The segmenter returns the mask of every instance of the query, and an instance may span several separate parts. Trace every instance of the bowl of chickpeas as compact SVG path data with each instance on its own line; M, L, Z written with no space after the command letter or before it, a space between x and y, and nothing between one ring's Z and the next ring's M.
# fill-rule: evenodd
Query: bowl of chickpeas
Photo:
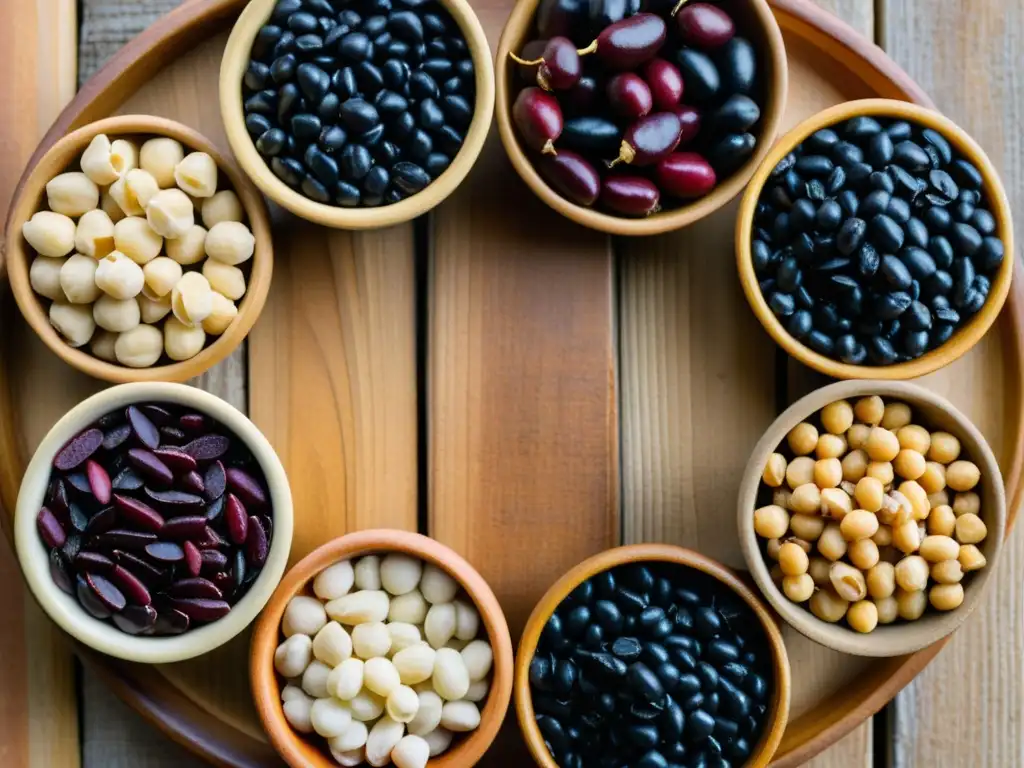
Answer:
M997 460L978 428L946 399L922 387L904 382L849 381L828 385L802 398L780 415L756 445L745 471L738 500L738 523L741 547L753 578L780 615L804 635L835 650L856 655L882 657L910 654L953 633L978 604L1002 546L1006 520L1005 490Z
M262 196L246 177L202 135L179 123L160 117L132 115L103 119L80 128L58 140L22 178L7 217L6 256L12 290L22 315L47 346L70 365L94 377L117 383L156 380L182 381L198 375L229 355L248 333L265 304L272 273L272 249L269 218Z

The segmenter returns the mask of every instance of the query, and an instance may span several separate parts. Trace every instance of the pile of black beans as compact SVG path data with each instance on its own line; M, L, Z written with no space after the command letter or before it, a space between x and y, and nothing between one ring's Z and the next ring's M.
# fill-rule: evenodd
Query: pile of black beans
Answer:
M771 650L760 623L749 607L720 582L700 572L672 564L654 563L622 566L601 573L578 586L557 609L543 631L530 668L530 683L537 724L559 768L706 768L745 765L761 736L773 693Z
M473 116L475 93L474 67L464 36L445 9L430 0L279 0L269 20L258 32L242 85L246 128L276 177L314 201L348 207L369 207L392 204L423 190L446 169L460 149Z
M752 251L754 268L766 301L791 335L822 355L856 365L886 365L913 360L944 343L985 304L995 275L1004 259L1004 245L996 234L997 224L984 193L981 171L957 152L940 132L904 121L861 116L815 132L775 167L756 208Z

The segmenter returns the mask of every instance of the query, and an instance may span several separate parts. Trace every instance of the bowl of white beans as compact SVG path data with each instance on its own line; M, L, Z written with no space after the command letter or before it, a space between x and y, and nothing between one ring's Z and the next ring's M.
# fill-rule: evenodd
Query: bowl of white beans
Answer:
M160 117L134 115L106 118L80 128L58 140L22 178L7 216L6 254L12 292L25 319L48 347L72 366L92 376L116 383L159 380L182 381L199 375L231 353L245 337L265 304L272 273L272 248L269 219L263 198L249 180L202 135L179 123Z
M373 765L403 768L459 768L477 764L497 735L510 703L513 674L513 652L508 625L496 598L480 574L456 552L426 536L395 530L371 530L349 534L322 545L291 568L255 625L249 671L255 704L270 741L287 764L296 768Z
M845 653L875 658L911 654L948 636L979 604L1001 549L1006 521L1006 500L1002 476L993 452L978 428L945 398L920 386L904 382L850 381L836 383L810 393L783 412L754 448L741 484L738 505L739 541L752 576L778 613L797 630L819 643Z

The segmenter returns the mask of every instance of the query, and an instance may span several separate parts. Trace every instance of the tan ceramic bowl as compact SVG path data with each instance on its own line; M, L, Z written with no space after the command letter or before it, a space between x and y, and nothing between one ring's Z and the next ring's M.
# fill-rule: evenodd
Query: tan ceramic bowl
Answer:
M775 341L789 354L806 365L832 378L904 380L926 375L955 361L971 349L989 329L997 317L1008 295L1015 258L1011 209L1004 188L995 167L980 146L961 128L939 113L911 103L882 99L867 99L837 105L809 118L780 139L755 173L742 200L736 226L735 240L738 272L744 292L757 318ZM851 365L821 355L791 336L771 310L762 294L752 265L751 246L754 214L758 200L771 172L779 162L800 143L817 130L862 115L898 118L934 129L948 139L954 148L982 172L984 193L991 204L991 211L997 222L997 231L1005 246L1006 256L992 284L988 300L979 312L942 345L915 360L888 366Z
M1006 503L1003 481L997 461L985 439L974 425L946 399L922 387L905 382L847 381L833 384L814 391L789 407L767 430L754 449L743 475L738 502L738 528L743 555L755 581L777 612L798 631L822 645L849 654L874 657L900 656L916 652L953 632L977 606L987 583L992 575L1002 546L1006 522ZM863 634L850 629L845 623L831 624L815 617L808 608L790 601L772 580L760 540L754 531L753 516L761 486L761 476L768 458L786 438L789 431L831 402L844 399L852 401L869 394L908 403L914 414L914 421L930 429L947 431L959 438L963 455L976 463L982 471L978 491L982 499L982 517L988 527L988 536L979 547L987 559L987 567L964 576L964 603L953 611L939 612L929 607L918 621L880 625L871 633Z
M45 436L27 467L19 492L14 523L14 539L19 562L28 585L42 608L61 628L83 644L108 655L135 662L161 664L186 660L203 654L226 643L249 625L267 602L284 573L292 541L293 523L292 500L288 481L278 457L264 436L245 415L213 394L182 384L158 382L123 384L103 390L72 408ZM232 431L252 452L264 473L271 499L274 529L266 564L248 591L224 618L180 635L165 637L130 636L109 623L98 620L86 613L75 598L60 590L50 578L48 550L37 533L36 518L46 494L53 458L64 444L103 415L138 402L165 402L181 404L212 417Z
M790 665L781 633L768 609L754 592L732 571L720 563L689 549L663 544L637 544L606 550L582 562L559 579L542 597L529 617L516 654L514 698L517 717L531 754L540 768L559 768L545 745L543 737L536 723L529 680L529 669L543 629L557 608L579 584L598 574L624 564L644 562L672 563L694 569L717 579L746 603L755 614L765 633L772 652L774 696L761 739L753 748L744 768L762 768L768 765L779 746L788 720L791 695L791 676Z
M532 163L538 155L522 144L512 122L511 107L523 84L509 55L520 52L525 44L536 37L534 20L540 0L521 0L514 7L499 41L496 67L497 101L496 111L500 137L513 166L532 191L554 210L581 225L615 235L652 235L680 229L713 213L738 195L767 154L779 130L787 98L788 72L785 48L781 32L767 0L729 0L725 7L735 10L732 14L739 33L752 41L759 53L759 75L763 84L761 97L762 113L757 128L758 143L752 156L740 168L724 179L706 196L681 207L662 211L644 218L630 218L575 204L550 187Z
M405 553L441 568L456 580L477 608L494 656L491 687L482 710L480 726L474 731L456 737L448 751L428 762L429 768L464 768L477 764L494 740L506 715L512 690L513 652L508 625L496 597L481 575L463 558L450 548L420 534L397 530L381 529L351 533L328 542L314 550L290 569L256 623L251 646L250 677L255 704L270 741L286 763L294 768L337 768L322 737L301 735L292 729L283 714L280 682L274 668L274 651L281 641L280 624L285 609L291 598L299 594L312 594L310 583L320 571L337 562L370 554Z
M390 226L411 220L429 211L448 197L466 177L481 152L491 124L494 102L494 76L490 49L483 29L468 0L440 0L440 4L450 13L464 35L475 69L476 95L473 118L461 149L444 173L422 191L395 204L371 208L348 208L320 203L306 197L277 178L260 155L245 127L241 90L243 77L256 34L270 16L277 0L251 0L238 18L229 37L221 64L219 91L222 118L231 148L245 172L267 197L301 218L329 227L345 229L370 229Z
M7 264L12 291L23 316L47 346L67 363L93 377L116 383L165 380L183 381L199 375L229 355L244 339L262 310L271 283L273 256L270 223L262 197L231 160L220 153L208 139L186 126L165 118L141 115L129 115L104 119L87 125L63 137L50 148L34 168L27 169L18 187L8 213L6 241ZM89 352L88 347L71 348L51 325L42 299L33 290L29 281L29 269L34 253L22 236L22 225L37 211L45 209L45 184L74 163L95 136L102 133L112 137L134 137L142 139L160 135L177 139L188 149L206 152L212 156L241 201L256 242L246 293L238 307L238 315L226 331L189 360L144 368L131 368L99 359Z

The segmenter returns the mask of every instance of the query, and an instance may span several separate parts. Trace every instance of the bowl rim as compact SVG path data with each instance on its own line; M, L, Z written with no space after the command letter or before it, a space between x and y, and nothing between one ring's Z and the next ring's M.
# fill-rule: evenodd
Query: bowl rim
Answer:
M887 657L908 655L935 643L955 631L980 603L1005 542L1006 510L1005 490L999 465L988 443L977 427L947 399L919 385L900 381L878 380L850 380L837 382L813 391L795 402L772 422L753 449L743 473L738 496L737 513L739 543L748 569L761 592L780 616L797 631L819 644L847 654L868 657ZM765 463L792 427L816 413L826 404L839 400L852 400L875 394L905 402L913 408L922 404L948 414L956 424L956 435L975 463L981 468L986 499L987 566L974 574L965 591L964 603L954 611L926 613L919 621L879 627L871 633L861 634L840 623L832 624L817 618L804 605L791 602L773 582L753 525L753 513Z
M223 154L210 139L182 123L159 116L132 114L104 118L87 124L58 139L23 177L9 208L5 242L8 273L13 294L23 317L46 345L69 365L91 376L113 383L156 381L180 382L199 375L227 357L248 334L262 310L267 298L273 271L273 247L269 216L263 198L230 157ZM50 324L42 303L43 298L36 295L29 281L29 265L33 252L22 236L22 226L40 207L39 200L44 200L49 164L67 155L67 162L62 162L63 172L76 160L91 139L102 132L111 136L144 135L175 138L191 150L205 152L211 156L241 201L255 239L255 249L245 295L238 304L238 314L226 331L209 343L195 356L186 360L143 368L132 368L97 358L88 352L88 345L78 348L70 347Z
M38 603L53 621L76 640L109 656L133 662L160 664L192 659L226 643L249 625L266 604L285 570L293 536L293 512L291 492L285 472L269 441L243 413L219 397L188 385L168 382L140 382L114 386L89 397L68 411L49 431L39 445L25 471L18 496L14 521L14 544L23 575ZM272 503L274 530L265 566L248 591L224 618L180 635L164 637L132 636L87 614L74 597L60 590L49 577L48 549L39 538L36 526L37 511L43 505L54 455L72 437L107 412L138 402L168 402L185 405L213 417L230 429L251 450L264 473Z
M221 63L219 78L219 97L221 116L228 142L239 163L251 180L267 197L301 218L327 227L354 230L379 228L406 222L427 212L445 200L463 181L474 165L483 147L490 128L494 106L494 78L490 47L479 19L467 0L438 0L458 25L465 38L475 70L476 93L473 117L461 148L445 171L421 191L397 203L373 208L347 208L316 202L302 195L277 178L255 148L255 144L245 128L241 84L252 46L259 29L270 17L277 0L251 0L236 20L227 42Z
M788 719L792 685L790 664L782 634L772 614L759 596L731 569L707 556L690 549L674 545L653 543L624 545L603 551L585 560L560 577L539 600L526 623L516 654L514 696L517 719L530 752L537 764L543 768L558 768L557 764L544 746L544 739L536 723L529 680L529 670L541 633L549 618L568 595L583 581L609 569L632 562L667 562L698 570L718 580L744 601L756 615L765 633L772 652L774 693L769 722L745 766L751 768L767 766L780 745Z
M756 317L775 342L790 355L814 370L836 379L902 380L916 378L935 371L959 359L979 341L994 323L1008 296L1014 267L1015 255L1013 241L1012 211L1000 175L986 153L968 133L951 120L935 110L911 103L888 99L873 98L845 102L822 111L801 122L778 141L753 175L741 201L735 227L736 257L740 281L747 300ZM1003 241L1006 255L993 283L988 299L981 310L939 347L914 360L887 366L853 365L829 358L816 352L789 334L771 310L761 293L752 263L751 244L755 209L765 184L776 165L802 141L818 130L860 115L891 117L904 119L936 130L980 170L983 178L983 190L991 202L999 237Z
M273 657L280 640L280 624L285 608L292 597L301 594L320 571L335 563L365 555L395 552L407 554L439 567L455 579L477 609L493 651L492 683L481 716L480 727L467 734L444 753L429 760L429 768L459 768L477 763L493 742L502 726L511 699L513 683L513 648L508 624L497 598L484 578L466 559L444 544L418 533L394 529L371 529L344 534L317 547L291 567L280 582L254 626L250 654L249 673L254 702L263 726L273 747L288 764L297 768L312 768L303 748L313 746L303 735L295 732L284 717ZM336 765L325 753L321 764L326 767Z
M788 67L786 50L781 30L767 0L744 0L750 7L750 23L763 30L767 43L766 56L773 76L766 85L768 106L763 110L761 134L754 152L748 160L707 195L679 208L659 212L645 218L630 218L606 213L570 202L547 184L521 145L511 120L511 102L509 53L513 46L526 39L540 0L521 0L514 7L502 31L496 55L496 109L499 134L510 161L523 181L549 207L578 224L613 235L642 236L661 234L683 228L715 212L738 196L769 152L780 130L788 96Z

